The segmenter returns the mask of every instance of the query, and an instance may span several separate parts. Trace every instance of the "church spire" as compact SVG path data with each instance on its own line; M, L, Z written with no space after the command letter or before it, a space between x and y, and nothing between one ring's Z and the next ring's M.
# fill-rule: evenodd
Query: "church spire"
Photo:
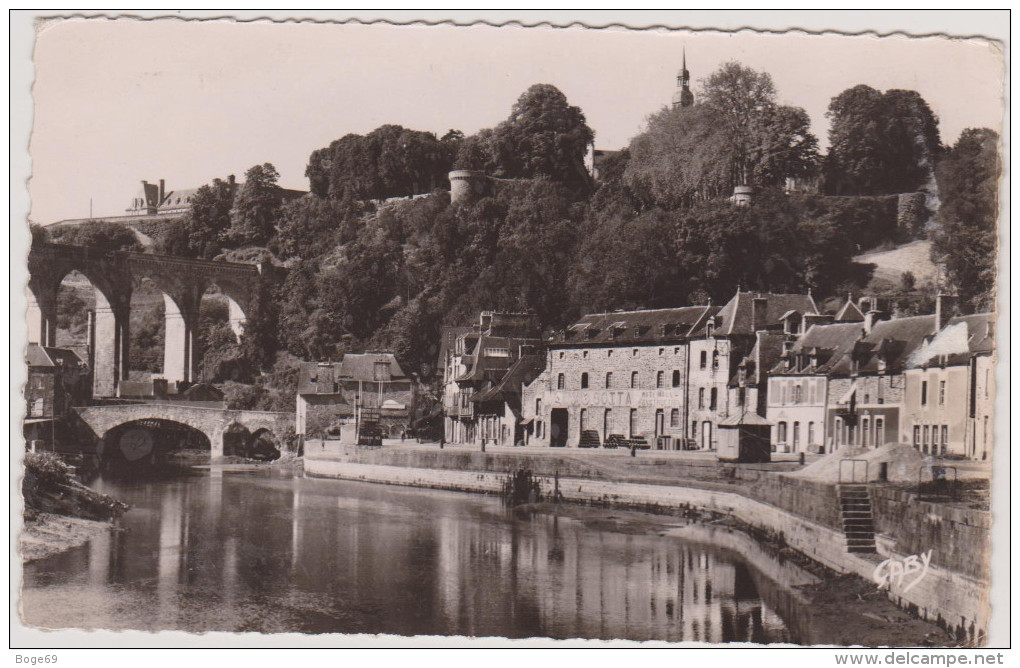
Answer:
M677 88L673 96L673 107L688 107L692 105L694 101L694 97L689 87L690 75L686 65L686 50L684 46L682 54L682 66L680 71L677 76Z

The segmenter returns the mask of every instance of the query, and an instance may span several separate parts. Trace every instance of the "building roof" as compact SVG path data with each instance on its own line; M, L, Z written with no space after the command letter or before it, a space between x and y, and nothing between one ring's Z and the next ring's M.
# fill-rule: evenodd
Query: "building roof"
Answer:
M865 320L865 316L854 302L848 297L846 304L842 307L835 317L835 322L862 322Z
M765 418L751 411L745 411L739 414L736 414L724 419L718 423L719 427L756 426L772 426L772 423Z
M522 390L522 385L530 384L545 369L546 357L542 354L525 354L520 357L495 386L479 395L477 401L481 402L498 401L503 401L510 404L512 408L519 409Z
M686 307L611 312L588 314L554 337L550 344L556 347L565 346L626 345L651 345L682 340L703 323L707 316L715 312L712 306L690 306Z
M43 347L36 343L31 343L27 346L25 358L27 366L42 367L86 368L88 364L74 351L66 348L50 347Z
M349 379L361 381L373 381L380 380L375 376L376 364L389 364L390 380L402 380L407 378L395 357L392 353L346 353L340 363L339 379Z
M777 364L772 367L772 374L817 374L826 373L847 354L852 351L855 343L861 339L863 330L859 322L814 325L795 343L789 353L783 354ZM811 362L812 356L817 363L814 367ZM786 359L791 363L788 367Z
M477 336L477 341L471 350L466 353L463 363L467 368L464 374L455 379L458 382L478 382L483 381L498 382L512 365L518 357L517 351L522 346L536 346L540 344L540 340L527 338L492 336L481 334L469 334L464 336ZM497 356L486 353L495 349L508 351L505 356Z
M441 333L437 363L437 368L442 368L446 363L447 356L449 351L454 348L457 338L472 331L472 327L461 327L447 326L442 328Z
M766 299L766 312L763 320L766 327L780 326L783 318L791 310L803 314L818 313L817 307L810 294L787 294L748 292L739 292L716 314L716 336L751 335L755 332L752 320L755 298Z
M994 351L994 331L995 315L991 313L958 316L949 320L944 328L931 339L925 341L913 351L906 363L907 368L922 368L934 364L957 365L968 364L972 355L988 355Z
M375 376L375 366L377 362L389 364L390 380L397 381L405 381L409 380L392 353L346 353L341 362L317 362L302 363L299 368L297 393L303 395L326 394L342 394L340 383L346 381L378 382Z

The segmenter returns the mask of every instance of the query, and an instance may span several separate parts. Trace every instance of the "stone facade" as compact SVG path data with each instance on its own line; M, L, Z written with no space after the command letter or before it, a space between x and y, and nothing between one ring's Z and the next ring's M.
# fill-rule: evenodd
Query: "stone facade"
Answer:
M561 445L577 447L582 430L596 430L602 443L608 434L619 434L627 438L643 436L654 446L653 439L658 436L670 436L678 441L685 437L686 387L688 347L680 342L647 345L582 348L551 348L546 370L532 383L524 388L522 401L525 419L535 421L526 443L539 446Z

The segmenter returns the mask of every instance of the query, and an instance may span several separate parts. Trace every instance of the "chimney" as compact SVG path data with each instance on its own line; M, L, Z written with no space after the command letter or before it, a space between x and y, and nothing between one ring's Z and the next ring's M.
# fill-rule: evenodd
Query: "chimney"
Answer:
M944 328L948 322L957 312L958 301L958 297L954 295L947 295L939 293L936 298L935 322L933 334L936 334Z
M764 297L754 297L752 303L752 310L751 314L752 326L752 330L756 332L767 328L767 313L768 299Z
M161 204L165 197L165 180L160 178L159 183L159 198L158 202Z
M481 332L488 332L491 326L492 322L492 317L493 315L491 311L482 311L480 317L479 328Z
M880 321L888 318L888 313L873 308L865 313L865 319L863 326L865 336L870 334L875 324Z

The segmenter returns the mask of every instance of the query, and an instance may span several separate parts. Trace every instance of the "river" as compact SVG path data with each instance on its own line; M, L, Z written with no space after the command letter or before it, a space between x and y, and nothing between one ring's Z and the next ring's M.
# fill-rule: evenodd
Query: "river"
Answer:
M309 478L280 467L259 471L202 471L135 482L96 480L91 485L132 505L116 529L76 549L25 565L22 607L25 624L50 628L286 632L577 638L763 643L820 641L806 602L793 592L785 575L796 566L774 562L765 549L742 549L732 534L723 545L664 534L685 520L646 516L647 522L611 521L626 514L610 511L510 511L495 497Z

